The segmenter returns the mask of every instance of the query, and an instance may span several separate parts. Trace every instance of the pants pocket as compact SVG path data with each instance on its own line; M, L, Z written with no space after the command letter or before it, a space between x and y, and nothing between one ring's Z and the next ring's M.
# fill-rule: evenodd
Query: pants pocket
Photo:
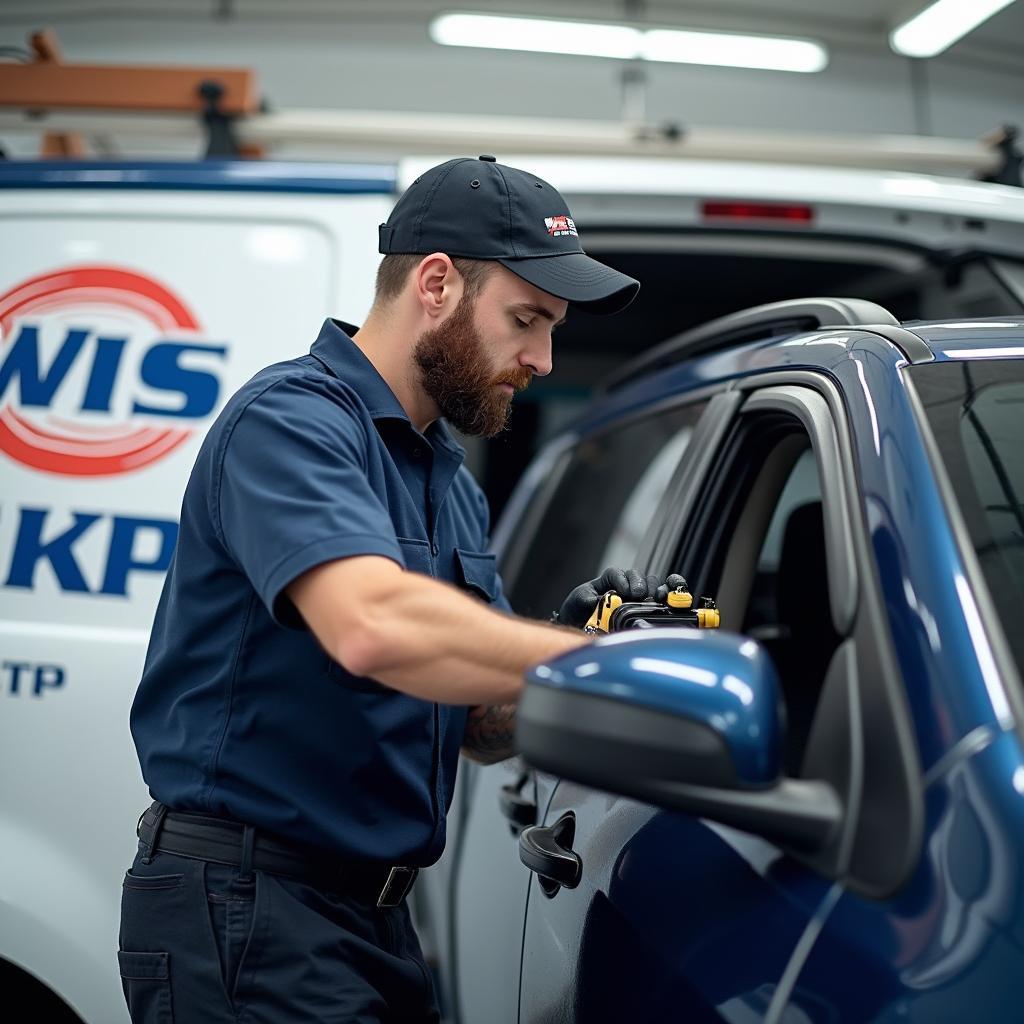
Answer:
M173 1024L169 964L169 954L165 952L136 952L119 950L118 958L123 990L133 1024Z
M125 875L123 881L123 888L145 891L157 891L179 889L184 883L184 874L171 874L144 876L134 874L130 869Z

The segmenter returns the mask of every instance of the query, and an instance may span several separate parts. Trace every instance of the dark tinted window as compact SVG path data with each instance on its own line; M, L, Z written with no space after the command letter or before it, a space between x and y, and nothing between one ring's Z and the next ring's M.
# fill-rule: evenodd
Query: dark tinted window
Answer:
M592 578L609 565L631 567L651 525L659 503L706 403L701 402L611 429L579 442L538 524L508 595L517 613L537 618L547 618L575 585Z
M1024 360L991 359L928 364L912 367L909 372L920 396L997 611L1019 667L1024 665L1024 557L1024 445L1021 440L1024 423Z

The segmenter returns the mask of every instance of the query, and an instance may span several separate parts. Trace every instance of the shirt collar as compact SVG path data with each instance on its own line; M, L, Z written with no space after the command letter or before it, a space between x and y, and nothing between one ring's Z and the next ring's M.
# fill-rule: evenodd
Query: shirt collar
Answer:
M357 392L373 420L394 419L405 421L414 430L408 416L390 387L351 337L359 330L356 326L334 318L327 318L309 352L331 372ZM465 456L465 450L455 440L448 425L442 417L427 428L425 435L432 445L441 446L460 459Z

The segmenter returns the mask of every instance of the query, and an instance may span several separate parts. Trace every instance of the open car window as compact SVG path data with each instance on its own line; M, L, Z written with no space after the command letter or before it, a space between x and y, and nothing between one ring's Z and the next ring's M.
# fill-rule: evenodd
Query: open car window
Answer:
M830 662L842 639L832 622L829 563L825 528L831 504L843 499L823 487L818 457L805 425L788 413L773 409L743 414L717 454L694 518L683 528L674 562L699 592L717 599L723 628L751 636L764 646L777 670L786 713L785 769L791 775L799 775L810 731Z

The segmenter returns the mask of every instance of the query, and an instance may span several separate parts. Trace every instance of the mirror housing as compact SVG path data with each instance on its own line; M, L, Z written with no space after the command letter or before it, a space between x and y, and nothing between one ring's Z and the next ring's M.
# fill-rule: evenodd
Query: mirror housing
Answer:
M807 854L822 851L836 838L843 818L840 798L828 783L784 778L781 774L783 711L775 668L763 648L755 640L727 632L674 628L617 633L530 669L517 717L517 743L524 758L535 767L596 788L697 815L752 832Z

